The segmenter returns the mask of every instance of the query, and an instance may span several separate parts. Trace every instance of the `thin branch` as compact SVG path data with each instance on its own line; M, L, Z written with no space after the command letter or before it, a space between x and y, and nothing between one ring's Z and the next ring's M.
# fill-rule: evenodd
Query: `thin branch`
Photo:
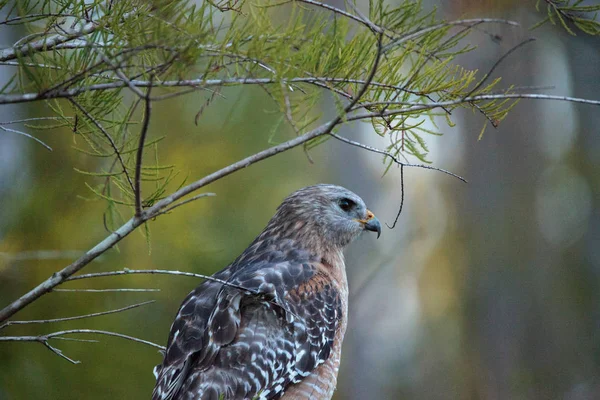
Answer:
M492 74L497 67L511 54L521 47L536 40L535 38L528 38L510 49L505 54L500 57L488 71L482 79L468 94L464 96L465 98L469 97L479 89L487 80Z
M66 279L65 281L94 278L100 277L115 276L133 274L160 274L184 276L199 278L214 282L221 283L222 285L235 288L247 294L258 296L262 296L265 294L260 291L248 288L211 276L187 272L168 270L134 270L127 269L120 271L113 271L97 273L93 273L74 276ZM299 319L301 319L298 315L286 308L281 304L271 299L263 299L266 301L281 308L288 313Z
M157 82L143 81L134 79L130 80L131 84L141 88L154 87L188 87L200 90L215 86L251 85L278 84L282 82L286 84L303 83L311 84L331 90L328 86L321 84L326 82L343 83L352 83L365 84L364 80L349 78L315 77L299 77L288 79L279 80L275 78L254 78L248 77L217 79L208 79L200 78L188 80L180 80ZM31 93L0 95L0 104L9 104L45 100L57 98L70 98L89 91L99 91L123 88L127 85L124 81L117 81L67 89L59 90L46 91L38 93ZM413 94L420 95L421 93L408 90L398 86L376 82L371 82L372 86L381 87L408 92Z
M399 160L399 159L389 152L375 148L353 140L344 137L334 133L330 131L329 135L332 136L338 140L353 146L358 147L365 150L383 155L390 158L393 162L397 164L401 167L410 167L428 169L437 171L449 175L462 181L468 183L466 179L450 171L444 169L431 166L423 164L415 164L405 163Z
M68 317L40 320L8 321L1 325L0 326L0 330L6 327L13 325L38 324L61 322L82 319L111 314L122 312L149 304L154 303L156 300L151 300L143 302L134 304L124 307L116 309L100 312Z
M38 342L40 342L47 348L54 353L59 356L74 364L79 364L80 362L81 361L75 360L74 360L65 355L60 349L54 347L46 340L42 340Z
M52 292L81 292L98 293L121 292L159 292L161 289L138 288L112 288L110 289L53 289Z
M71 281L83 279L112 276L138 274L161 274L185 276L199 278L223 284L223 285L232 287L248 293L256 295L261 293L254 290L246 288L242 286L231 283L221 279L206 275L180 271L164 270L135 270L125 269L121 271L113 271L78 275L67 278L63 281Z
M479 95L447 101L422 104L409 102L373 102L365 104L365 107L384 104L406 105L410 107L401 109L389 110L382 112L373 112L353 115L347 118L348 121L360 120L370 118L379 118L387 116L403 114L424 110L428 110L467 103L475 101L495 100L504 99L527 99L546 100L563 101L593 105L600 106L600 100L594 100L564 96L547 95L543 94L519 93L508 93L506 94L491 94Z
M475 19L468 19L445 22L424 28L420 28L412 32L402 36L402 37L384 46L383 51L385 52L389 51L392 47L397 46L406 42L433 31L450 26L464 26L470 29L480 24L487 23L497 23L515 26L519 26L518 22L503 19L481 18Z
M167 208L156 215L157 216L168 213L181 206L199 199L205 197L214 197L217 195L214 193L203 193L192 197L192 198L188 199L172 205L172 206Z
M29 138L37 142L43 146L50 151L52 151L52 148L39 139L27 133L0 125L0 130L7 132L15 133Z
M159 345L152 342L127 335L109 331L86 329L74 329L70 330L60 331L45 335L35 336L0 336L0 341L6 341L37 342L41 343L52 352L74 364L81 363L78 361L70 358L63 354L61 350L50 345L49 340L54 339L81 341L92 342L82 339L66 338L61 336L67 335L84 333L87 334L98 334L117 337L148 345L164 351L165 347Z
M384 29L374 24L369 21L365 20L358 16L356 16L343 10L327 4L318 1L312 0L294 0L300 2L317 6L328 10L334 12L334 13L355 21L366 26L370 29L376 33L381 34L385 34L386 36L391 38L392 36L386 33ZM279 4L284 4L283 2Z
M140 88L157 87L188 87L202 89L214 86L224 86L278 84L282 81L288 84L301 83L316 84L320 82L353 83L364 83L364 80L340 78L310 77L299 77L282 80L271 78L257 78L242 77L234 78L205 80L201 78L197 79L156 82L131 80L131 83ZM0 104L12 104L59 98L70 98L89 91L97 91L122 88L127 85L121 81L111 82L44 93L32 93L0 95ZM493 99L508 98L524 98L556 100L595 105L600 105L600 101L572 97L522 93L514 94L499 94ZM402 87L380 83L375 81L370 85L413 93ZM465 102L474 99L464 99ZM382 104L386 102L381 102L372 104ZM403 103L411 105L416 103Z
M53 338L53 339L67 341L79 342L86 343L97 343L101 342L99 340L87 339L72 338L64 337L59 337L61 336Z
M79 334L97 334L117 337L148 345L157 348L161 350L165 350L165 347L159 345L152 342L127 335L109 331L89 329L73 329L71 330L67 330L55 332L49 334L37 336L0 336L0 342L5 341L13 341L36 342L44 342L50 339L56 339L64 335Z
M119 242L122 238L130 233L144 221L138 218L132 218L102 241L70 265L55 273L50 277L30 291L13 302L0 311L0 322L5 321L18 311L26 306L61 283L69 276L75 273Z
M137 152L135 171L135 187L134 191L135 199L135 215L139 217L143 211L142 204L141 181L142 160L145 143L148 131L152 108L150 96L151 94L152 86L149 86L145 95L145 109L144 116Z
M400 216L403 209L405 193L404 192L404 165L400 165L401 188L401 201L399 209L393 224L391 226L386 223L386 226L390 229L394 229L398 221Z

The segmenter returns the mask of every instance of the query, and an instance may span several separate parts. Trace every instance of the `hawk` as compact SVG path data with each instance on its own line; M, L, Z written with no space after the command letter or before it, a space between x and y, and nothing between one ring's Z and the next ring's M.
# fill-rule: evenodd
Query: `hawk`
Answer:
M299 189L284 200L263 231L235 261L193 290L182 303L171 327L163 362L155 368L156 383L152 396L153 400L330 399L335 389L343 337L346 329L348 290L343 253L344 248L366 230L381 233L381 225L359 196L342 187L324 184Z

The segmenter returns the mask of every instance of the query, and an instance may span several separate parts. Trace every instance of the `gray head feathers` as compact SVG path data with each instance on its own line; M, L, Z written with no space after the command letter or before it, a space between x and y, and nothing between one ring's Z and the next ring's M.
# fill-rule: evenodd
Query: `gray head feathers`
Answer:
M324 247L342 249L366 230L381 232L381 227L379 221L367 208L364 202L358 195L343 187L329 184L320 184L299 189L288 196L278 208L276 213L269 223L266 230L276 226L281 227L280 236L285 237L303 239L309 242L313 242L312 238L319 240Z

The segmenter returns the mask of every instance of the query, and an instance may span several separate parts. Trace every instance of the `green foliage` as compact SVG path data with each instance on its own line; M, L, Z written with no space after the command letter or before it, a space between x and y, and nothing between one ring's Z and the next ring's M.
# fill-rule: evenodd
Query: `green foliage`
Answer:
M589 35L600 35L600 22L598 19L598 11L600 11L600 4L590 5L582 5L583 0L545 0L547 16L541 21L534 25L532 30L548 22L554 25L560 24L570 35L576 35L573 27L578 29ZM541 0L537 0L536 8L539 12Z
M474 49L463 40L481 23L507 21L487 20L439 21L434 11L423 11L421 2L405 0L393 7L381 0L370 0L366 17L350 2L346 12L312 0L302 0L282 3L272 0L241 1L233 3L122 0L117 2L62 0L2 2L9 23L22 25L30 32L13 50L0 56L1 61L17 63L13 80L0 93L0 97L32 93L47 103L54 114L52 124L68 125L73 132L74 146L87 155L104 160L100 170L82 172L95 179L87 186L97 198L107 201L109 229L123 222L118 206L134 208L136 204L136 173L140 175L144 193L141 206L150 206L171 192L174 186L181 185L174 166L159 164L157 148L168 133L146 139L142 123L147 117L144 104L151 102L155 105L177 96L203 93L196 119L203 117L213 101L231 86L257 85L269 95L281 113L280 123L274 128L278 131L287 125L298 135L315 128L323 116L318 113L324 93L332 95L342 122L357 120L369 121L377 134L390 138L387 152L395 157L414 157L426 163L428 151L425 136L440 133L426 128L424 122L442 114L452 127L451 112L458 107L471 108L481 113L495 125L505 117L515 100L498 98L483 100L476 97L497 91L499 80L477 79L476 71L467 70L455 64L456 56ZM322 135L305 144L308 149L328 139L330 135ZM277 132L273 131L268 142L277 143ZM393 162L392 157L385 157L388 168ZM354 108L346 109L354 101Z

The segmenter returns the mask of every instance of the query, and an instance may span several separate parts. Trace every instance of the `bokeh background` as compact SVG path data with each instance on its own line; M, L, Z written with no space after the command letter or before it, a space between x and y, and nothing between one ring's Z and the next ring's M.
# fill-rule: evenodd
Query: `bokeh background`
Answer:
M367 234L347 251L347 267L351 288L350 317L336 399L552 399L581 400L600 397L600 109L563 102L521 101L498 129L490 129L478 140L483 116L470 113L455 115L456 128L441 127L445 136L428 138L434 165L464 175L468 184L433 171L406 169L404 210L395 230L385 229L379 241ZM173 269L209 274L218 271L242 251L266 223L283 197L299 187L320 182L341 184L361 195L382 221L392 223L401 201L400 175L394 167L385 177L381 157L331 140L311 152L313 163L298 149L243 170L206 188L218 197L201 199L151 223L151 248L142 234L136 232L84 270L90 272L129 269ZM0 307L13 300L107 236L102 220L105 205L84 186L94 178L76 173L73 167L93 169L95 161L75 150L76 140L70 132L59 129L42 133L42 139L55 149L52 153L19 135L0 133ZM520 29L489 25L469 38L479 49L459 59L465 66L485 71L511 47L533 34L540 40L513 55L496 70L506 84L555 86L549 93L600 99L600 39L581 34L573 38L559 27L545 26L531 33L527 28L544 17L535 11L534 1L468 0L441 2L425 1L425 8L437 5L446 18L492 16L513 19L523 24ZM36 343L0 343L0 399L149 399L154 380L151 370L162 358L154 348L102 335L98 344L57 340L52 343L82 364L72 365ZM150 135L168 135L159 150L164 164L175 163L183 176L193 180L268 146L276 121L275 107L259 89L227 89L227 99L216 100L195 126L194 117L203 99L174 101L155 108ZM164 344L178 304L198 282L192 278L141 275L71 283L63 288L159 288L161 292L139 293L52 292L17 315L18 319L55 318L111 309L153 298L156 303L124 313L50 325L12 326L1 331L5 335L30 335L77 328L111 330ZM0 121L45 114L50 111L38 105L1 106ZM344 127L340 134L380 147L384 146L365 123ZM2 28L0 43L4 48L18 39L19 32ZM283 141L293 133L280 128L272 140Z

